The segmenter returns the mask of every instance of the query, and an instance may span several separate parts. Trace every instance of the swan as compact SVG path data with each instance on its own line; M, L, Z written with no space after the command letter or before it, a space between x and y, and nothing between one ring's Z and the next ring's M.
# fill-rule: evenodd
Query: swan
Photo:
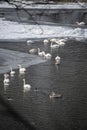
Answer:
M23 86L24 90L30 90L31 89L31 85L30 84L26 84L25 79L23 79Z
M19 63L18 68L19 66L19 72L21 73L25 73L26 69L27 68L22 68L22 67Z
M38 48L38 55L40 56L44 56L45 52L43 50L41 53L40 48Z
M58 65L60 64L60 59L62 59L58 56L56 56L55 59L55 64Z
M85 22L76 22L77 25L82 26L80 25L85 25Z
M49 98L61 98L63 96L61 94L57 94L54 92L52 92L49 96Z
M4 76L6 78L10 77L9 76L9 74L5 73Z
M4 85L9 85L10 79L9 81L8 74L4 74L4 82L3 80Z
M12 76L14 76L15 72L15 71L12 70L12 66L10 69L11 69L10 74Z
M52 41L50 47L53 48L58 48L59 46L59 44L53 44Z
M43 43L45 44L43 45L47 45L49 42L49 40L48 39L44 39Z
M67 40L64 39L57 39L56 42L58 45L65 45L65 41Z
M60 40L58 44L61 46L65 45L65 42L64 42Z
M28 45L29 43L33 43L33 41L31 40L27 40Z
M33 48L34 49L30 49L29 52L30 54L34 54L37 53L37 49Z
M45 54L44 53L44 58L47 59L51 59L52 55L49 53Z
M49 40L51 41L49 42L56 43L57 38L56 40L56 38L53 38Z

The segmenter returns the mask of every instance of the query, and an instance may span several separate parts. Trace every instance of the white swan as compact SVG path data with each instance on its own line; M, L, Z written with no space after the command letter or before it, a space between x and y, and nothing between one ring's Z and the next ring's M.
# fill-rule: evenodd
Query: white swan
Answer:
M10 69L11 69L10 74L12 76L14 76L15 72L15 71L12 70L12 66Z
M27 68L22 68L22 67L19 63L18 68L19 66L19 73L25 73L26 69Z
M60 64L60 59L62 59L58 56L56 56L55 59L55 64L58 65Z
M82 26L80 25L85 25L85 22L76 22L77 25Z
M25 79L23 79L23 86L24 90L30 90L31 89L31 85L30 84L26 84Z
M49 98L61 98L63 96L61 94L57 94L54 92L52 92L49 96Z
M38 48L38 55L40 56L44 56L45 52L43 50L41 53L40 48Z
M30 54L34 54L37 53L37 49L33 48L34 49L30 49L29 52Z
M10 79L9 81L8 74L4 74L4 82L3 80L4 85L9 85Z
M4 76L4 78L9 78L9 74L5 73Z
M33 41L31 40L27 40L28 45L29 43L33 43Z
M59 44L53 44L52 41L50 47L54 49L59 47Z
M44 53L44 58L47 59L51 59L52 55L49 53L45 54Z
M44 39L43 43L45 44L43 45L47 45L49 42L49 40L48 39Z
M62 46L65 45L65 42L61 41L59 41L58 45Z
M49 40L51 41L49 42L56 43L57 38L56 40L56 38L53 38Z

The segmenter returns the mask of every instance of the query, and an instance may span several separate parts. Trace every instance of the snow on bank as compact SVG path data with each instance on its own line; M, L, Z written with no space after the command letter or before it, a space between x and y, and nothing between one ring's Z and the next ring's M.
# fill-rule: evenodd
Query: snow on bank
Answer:
M19 39L34 38L38 38L53 37L73 37L77 38L75 37L87 38L87 30L86 28L82 28L78 27L77 28L73 27L59 26L42 25L38 26L39 25L30 25L16 22L8 21L7 21L3 18L4 19L0 18L0 39Z

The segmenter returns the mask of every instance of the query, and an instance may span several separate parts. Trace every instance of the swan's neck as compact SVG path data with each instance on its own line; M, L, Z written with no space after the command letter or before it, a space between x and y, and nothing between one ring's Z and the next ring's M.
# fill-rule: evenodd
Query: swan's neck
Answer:
M21 69L21 65L19 65L19 69Z
M38 48L38 54L40 52L40 48Z
M51 43L51 47L53 45L52 41Z
M12 68L10 68L11 70L12 73Z
M25 86L25 79L23 79L23 82Z

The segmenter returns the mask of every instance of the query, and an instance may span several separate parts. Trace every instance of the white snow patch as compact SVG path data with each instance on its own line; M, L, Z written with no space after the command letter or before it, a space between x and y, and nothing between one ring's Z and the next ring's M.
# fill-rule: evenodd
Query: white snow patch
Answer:
M15 22L9 21L3 20L5 19L0 18L0 39L18 39L33 38L37 38L52 37L70 37L68 36L73 37L80 37L87 38L87 29L85 28L75 28L63 26L59 26L43 25L39 25L41 26L35 25L31 25Z

